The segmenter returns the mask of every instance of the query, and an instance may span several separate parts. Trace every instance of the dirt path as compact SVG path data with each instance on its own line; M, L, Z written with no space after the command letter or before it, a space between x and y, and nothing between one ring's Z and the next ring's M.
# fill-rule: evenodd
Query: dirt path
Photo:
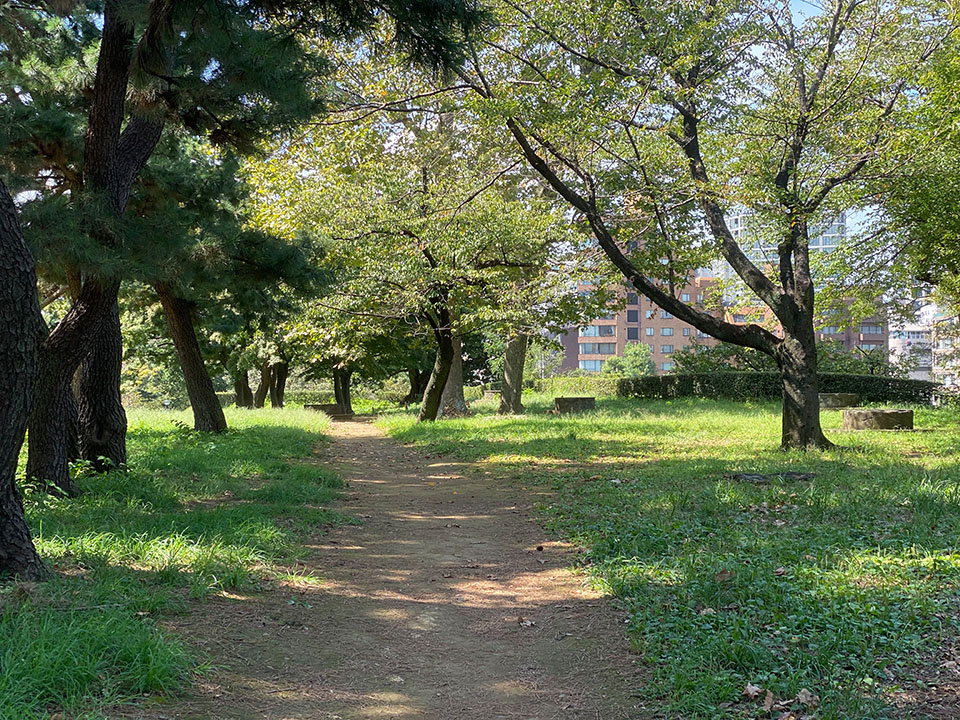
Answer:
M547 541L529 511L530 498L470 466L434 460L385 438L380 430L365 421L333 424L332 458L349 481L349 497L341 509L362 519L364 525L338 527L318 541L302 570L324 577L320 585L284 588L249 597L229 596L212 600L174 623L174 629L207 651L222 670L212 673L192 698L150 711L155 718L295 718L485 720L508 718L528 720L637 717L631 692L640 682L622 630L623 616L569 571L572 549Z

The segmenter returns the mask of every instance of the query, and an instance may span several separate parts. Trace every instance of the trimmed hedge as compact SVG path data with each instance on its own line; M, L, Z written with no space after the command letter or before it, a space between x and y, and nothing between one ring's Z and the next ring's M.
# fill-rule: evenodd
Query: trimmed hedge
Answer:
M715 372L651 376L633 379L621 378L617 384L617 394L622 397L669 399L683 397L697 397L740 400L779 399L783 396L780 374L771 372ZM927 381L876 376L834 373L820 373L819 378L820 392L833 393L857 393L862 402L895 402L911 404L931 404L941 385Z
M534 392L550 394L557 396L578 396L611 397L618 395L618 382L621 378L614 376L561 376L557 377L534 380L532 388Z

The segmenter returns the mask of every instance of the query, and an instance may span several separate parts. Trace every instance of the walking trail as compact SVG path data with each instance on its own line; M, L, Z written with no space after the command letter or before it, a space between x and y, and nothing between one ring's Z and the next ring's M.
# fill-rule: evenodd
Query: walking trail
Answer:
M576 548L547 540L529 511L534 497L469 464L450 464L393 442L371 423L358 421L333 424L330 457L349 482L348 496L339 509L361 519L363 525L341 526L318 538L301 570L323 577L323 583L285 586L250 596L225 594L174 620L172 629L211 655L216 668L190 697L150 711L154 718L272 718L448 720L637 718L633 693L641 682L623 630L623 615L570 570Z

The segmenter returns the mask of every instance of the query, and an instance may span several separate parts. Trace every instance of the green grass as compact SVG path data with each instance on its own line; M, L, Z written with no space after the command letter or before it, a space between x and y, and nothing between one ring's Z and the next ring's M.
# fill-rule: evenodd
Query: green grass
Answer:
M342 484L330 471L301 459L309 457L322 441L327 417L311 411L226 411L231 430L215 437L188 429L189 413L140 410L131 412L128 440L129 472L94 475L76 470L84 495L75 499L57 499L27 490L24 506L39 550L56 577L39 585L10 585L0 588L0 719L51 717L60 712L76 718L101 718L109 706L182 688L203 666L204 658L192 657L176 639L166 635L156 625L162 614L186 610L188 600L226 589L257 590L265 584L292 579L290 564L305 552L300 543L306 534L330 524L349 520L326 508Z
M552 501L541 510L551 532L586 547L585 570L627 610L630 641L649 670L650 682L638 690L646 705L667 718L776 718L787 706L763 713L760 702L740 695L748 682L772 691L777 701L793 699L803 687L821 697L817 720L891 718L890 694L917 687L917 666L939 664L938 644L957 633L957 602L960 585L960 423L955 410L916 409L916 427L934 431L913 433L841 432L839 411L822 413L828 436L849 449L823 453L779 452L779 409L777 405L690 400L672 402L603 400L594 414L560 417L544 414L546 398L533 398L524 418L498 418L481 402L478 416L417 426L409 415L393 414L380 421L395 438L466 460L480 461L523 484L552 483ZM757 484L723 477L737 472L772 473L809 470L814 479Z

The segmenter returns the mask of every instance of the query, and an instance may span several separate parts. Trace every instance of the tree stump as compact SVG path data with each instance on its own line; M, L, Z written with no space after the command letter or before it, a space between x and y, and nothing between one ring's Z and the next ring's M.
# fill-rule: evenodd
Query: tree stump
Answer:
M595 397L557 397L555 400L555 412L560 413L577 413L595 409Z
M500 396L500 391L496 390L484 390L483 397L487 400L499 400Z
M843 422L842 426L844 430L893 430L914 429L914 414L912 410L902 409L844 409L843 414Z
M854 393L819 393L819 399L821 408L840 408L855 407L859 405L859 395Z

